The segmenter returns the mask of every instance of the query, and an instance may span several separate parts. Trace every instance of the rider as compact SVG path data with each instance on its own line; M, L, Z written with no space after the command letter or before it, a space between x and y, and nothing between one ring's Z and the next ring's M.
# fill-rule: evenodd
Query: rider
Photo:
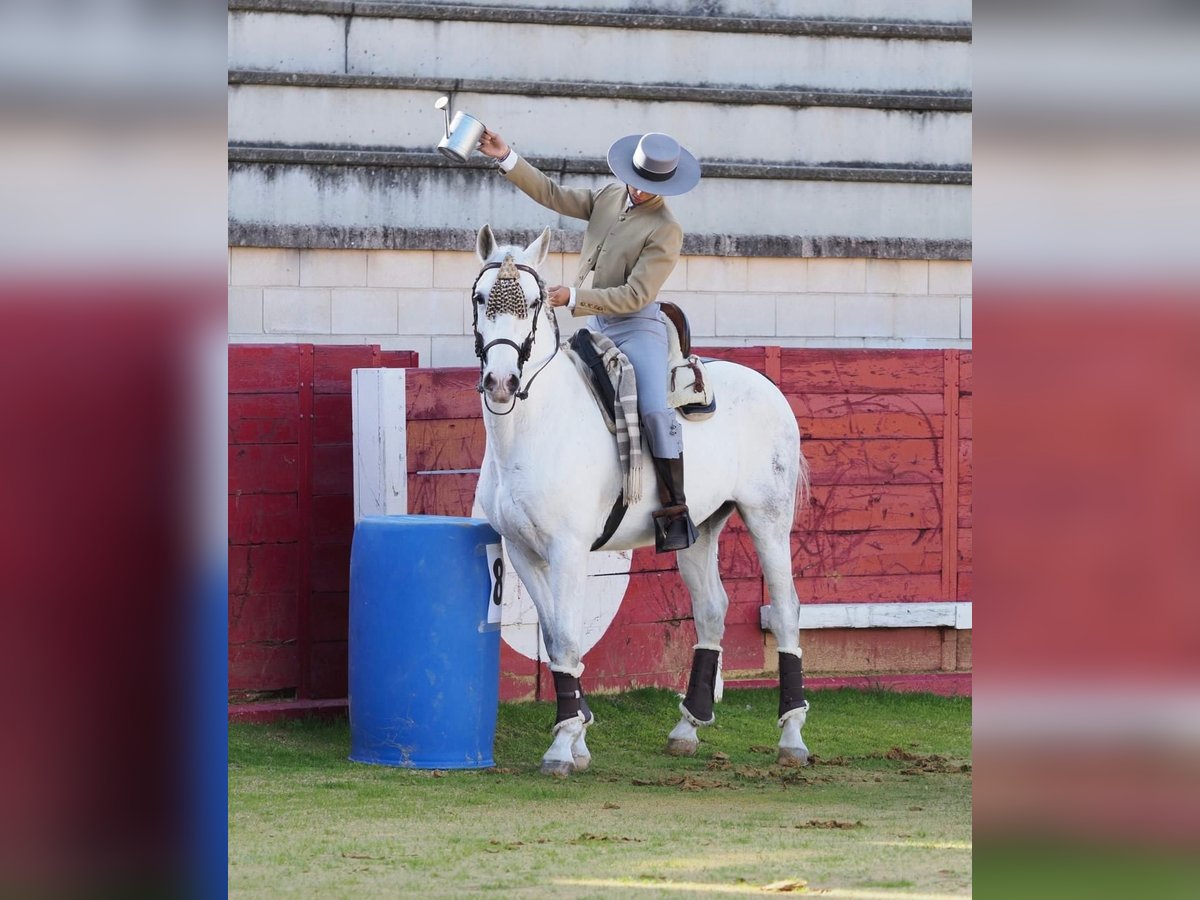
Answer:
M501 172L530 198L561 214L588 221L575 286L554 285L548 288L548 302L554 307L566 306L574 316L592 315L587 326L608 336L628 357L636 373L639 413L659 480L663 508L654 513L657 551L662 552L687 548L696 538L696 530L688 512L684 490L682 442L678 417L667 403L668 346L665 319L655 298L678 262L684 232L662 198L684 194L700 180L700 164L673 137L659 133L626 136L613 143L608 152L608 166L623 184L611 183L597 190L563 188L518 156L498 133L486 129L478 144L481 152L498 161ZM589 272L594 271L592 288L579 287Z

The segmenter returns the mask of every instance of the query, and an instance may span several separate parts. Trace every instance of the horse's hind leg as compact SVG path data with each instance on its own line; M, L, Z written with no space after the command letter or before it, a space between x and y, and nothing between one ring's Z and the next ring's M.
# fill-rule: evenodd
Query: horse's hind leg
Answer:
M715 720L713 711L720 680L720 656L728 598L719 576L717 552L719 534L734 509L730 502L698 527L698 539L688 548L677 553L679 570L691 596L693 613L697 635L687 693L680 704L681 719L668 736L667 752L673 755L693 755L698 748L697 727L710 724Z
M758 508L739 508L755 543L770 597L770 628L777 642L780 677L779 718L777 724L782 730L777 763L787 766L804 766L808 764L809 752L801 736L808 708L804 695L801 650L799 643L799 603L792 577L790 539L792 504L769 504Z

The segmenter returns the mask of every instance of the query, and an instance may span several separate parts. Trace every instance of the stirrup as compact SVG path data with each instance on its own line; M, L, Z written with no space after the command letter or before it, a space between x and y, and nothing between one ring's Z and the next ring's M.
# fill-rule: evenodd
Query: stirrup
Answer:
M689 513L687 505L680 505L666 507L652 513L655 529L655 542L656 552L671 552L688 548L697 540L698 533Z

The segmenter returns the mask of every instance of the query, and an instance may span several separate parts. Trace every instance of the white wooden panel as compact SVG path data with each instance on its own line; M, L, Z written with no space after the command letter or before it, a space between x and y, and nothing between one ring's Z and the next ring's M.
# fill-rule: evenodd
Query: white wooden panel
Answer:
M366 515L403 515L408 513L406 423L406 373L405 369L373 368L352 370L352 387L354 511L356 523Z

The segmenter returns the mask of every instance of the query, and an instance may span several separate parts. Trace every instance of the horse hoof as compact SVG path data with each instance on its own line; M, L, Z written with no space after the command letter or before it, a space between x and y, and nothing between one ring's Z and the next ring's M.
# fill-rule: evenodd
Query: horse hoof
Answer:
M541 774L561 778L566 778L571 774L574 768L574 764L570 761L548 760L543 760L540 769Z
M573 756L573 770L576 772L581 772L586 770L590 766L591 758L590 756Z
M780 747L777 759L777 764L781 766L798 768L807 767L809 764L809 755L807 750L802 748L792 748Z
M699 742L695 740L669 739L666 747L666 751L669 755L676 756L694 756L698 750Z

